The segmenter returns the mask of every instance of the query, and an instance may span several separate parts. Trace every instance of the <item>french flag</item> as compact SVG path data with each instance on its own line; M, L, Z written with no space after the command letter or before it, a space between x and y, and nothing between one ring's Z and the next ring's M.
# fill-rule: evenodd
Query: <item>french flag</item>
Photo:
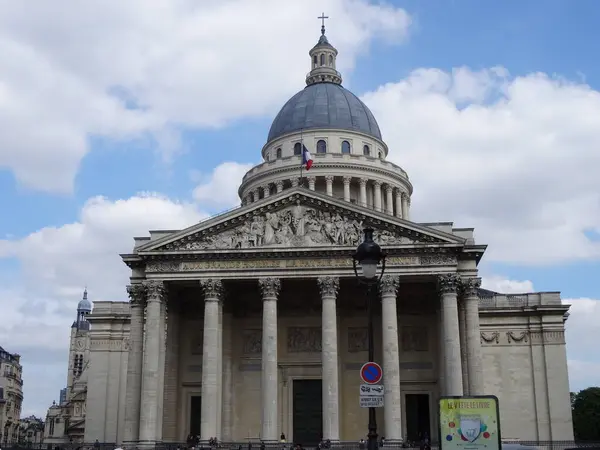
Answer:
M313 160L311 155L307 148L303 145L302 148L303 148L302 153L302 165L305 166L307 171L311 168L313 164Z

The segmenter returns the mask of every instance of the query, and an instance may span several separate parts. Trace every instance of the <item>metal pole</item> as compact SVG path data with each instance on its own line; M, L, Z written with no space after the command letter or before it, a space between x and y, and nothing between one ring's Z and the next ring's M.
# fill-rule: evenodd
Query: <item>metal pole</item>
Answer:
M377 284L370 284L367 290L367 304L368 326L368 358L369 362L374 362L374 306L373 304L377 294ZM370 406L369 410L368 433L368 450L378 450L377 433L376 409Z

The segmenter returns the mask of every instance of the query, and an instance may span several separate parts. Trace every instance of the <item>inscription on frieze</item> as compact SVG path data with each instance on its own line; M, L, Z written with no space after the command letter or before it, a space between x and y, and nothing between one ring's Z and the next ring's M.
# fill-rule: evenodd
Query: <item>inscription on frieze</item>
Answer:
M322 337L321 328L319 327L289 327L287 330L287 348L289 353L308 353L321 352Z
M348 353L354 353L363 352L368 350L367 345L368 335L366 327L348 327Z
M401 333L402 349L405 352L425 352L429 350L429 340L427 328L415 326L404 326Z
M247 329L249 330L244 330L242 334L243 338L243 355L260 355L262 351L262 331L259 329Z

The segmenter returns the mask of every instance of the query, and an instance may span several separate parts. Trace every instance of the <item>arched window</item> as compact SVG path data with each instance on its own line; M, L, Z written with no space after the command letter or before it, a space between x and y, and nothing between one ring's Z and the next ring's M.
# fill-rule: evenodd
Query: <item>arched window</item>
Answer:
M383 153L380 151L379 150L378 156L381 160L383 156Z
M313 55L313 66L316 67L318 63L318 59L317 55Z
M282 150L281 148L277 148L276 153L276 158L279 159L282 157Z
M294 144L294 155L301 155L302 151L301 150L301 143L298 142Z
M364 145L363 150L363 154L367 156L370 156L370 149L368 145Z
M321 66L325 65L325 54L320 54L320 64Z
M326 153L327 149L327 145L325 141L323 140L319 140L317 143L317 153Z
M333 66L333 55L329 55L329 66Z
M343 154L349 154L351 153L351 149L350 144L348 141L344 141L343 140L341 149Z

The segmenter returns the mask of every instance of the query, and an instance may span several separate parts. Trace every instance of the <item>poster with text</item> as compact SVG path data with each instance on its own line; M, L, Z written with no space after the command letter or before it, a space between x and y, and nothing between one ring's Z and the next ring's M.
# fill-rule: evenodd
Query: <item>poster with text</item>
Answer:
M501 440L498 399L494 396L466 396L464 397L441 397L439 405L439 421L440 427L439 434L441 450L501 450Z

